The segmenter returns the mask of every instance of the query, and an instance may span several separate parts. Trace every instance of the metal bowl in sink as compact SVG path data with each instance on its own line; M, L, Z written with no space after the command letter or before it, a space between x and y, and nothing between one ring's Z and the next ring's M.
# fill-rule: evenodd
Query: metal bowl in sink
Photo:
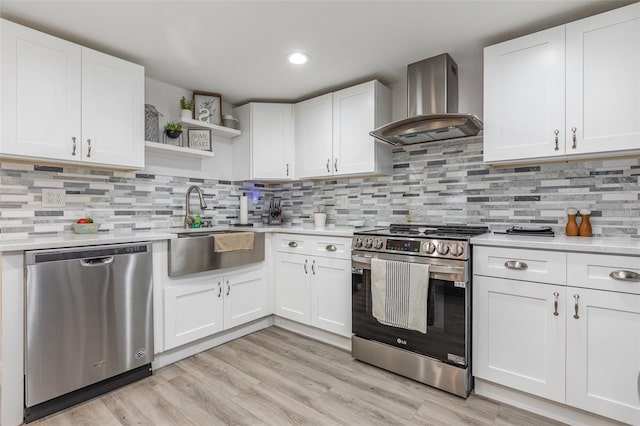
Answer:
M248 231L234 230L207 230L201 229L195 230L183 229L184 232L176 231L180 238L169 240L168 261L168 275L172 277L218 269L240 266L252 263L263 261L265 256L264 241L264 233L254 233L254 245L252 250L237 250L225 252L214 252L214 243L216 235L220 235Z

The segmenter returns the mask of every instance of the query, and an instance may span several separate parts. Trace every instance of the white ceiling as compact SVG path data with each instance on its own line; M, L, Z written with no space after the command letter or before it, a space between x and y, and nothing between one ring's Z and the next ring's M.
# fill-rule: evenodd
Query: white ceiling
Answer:
M226 102L238 105L249 100L272 101L296 101L376 77L390 86L403 80L409 63L448 51L457 63L481 61L484 46L635 2L630 0L591 0L413 1L186 1L89 1L19 1L3 0L0 4L0 16L145 66L147 76L191 90L221 93ZM312 56L308 64L296 67L286 62L286 54L299 49Z

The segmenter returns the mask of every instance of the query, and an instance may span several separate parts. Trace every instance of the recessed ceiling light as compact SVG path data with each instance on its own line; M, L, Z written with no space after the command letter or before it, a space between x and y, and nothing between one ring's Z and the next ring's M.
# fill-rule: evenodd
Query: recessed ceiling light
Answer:
M289 55L288 58L289 62L293 64L300 65L305 63L309 60L309 56L305 53L300 52L296 52Z

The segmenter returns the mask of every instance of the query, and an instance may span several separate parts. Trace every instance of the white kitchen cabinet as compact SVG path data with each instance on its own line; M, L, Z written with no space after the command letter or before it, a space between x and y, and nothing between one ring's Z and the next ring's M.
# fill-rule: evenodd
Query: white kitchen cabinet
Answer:
M304 178L323 176L330 176L333 167L332 163L333 155L333 95L331 93L297 103L294 107L296 162L297 177Z
M234 115L239 119L242 134L233 140L233 165L232 169L234 180L292 180L294 175L293 126L293 106L289 104L263 103L250 103L234 109Z
M532 394L560 402L565 402L565 323L566 301L564 286L544 284L532 282L481 276L474 276L474 339L473 374L478 377Z
M567 294L569 305L567 312L567 404L630 424L640 424L640 295L636 295L572 287L567 287Z
M86 164L96 164L119 168L144 168L144 69L140 66L57 38L2 19L2 129L0 145L0 155L15 158L27 158Z
M490 163L514 163L534 160L563 159L613 156L638 152L640 145L640 4L634 4L622 8L485 48L484 91L484 161Z
M630 424L640 424L640 299L640 270L638 257L593 253L583 253L503 247L486 247L475 244L474 248L473 353L473 373L475 377ZM509 259L518 262L508 264Z
M297 177L304 178L380 174L391 174L391 147L373 138L368 134L372 130L391 121L391 97L389 89L376 80L365 83L298 103L295 108L296 115L295 138Z
M168 286L164 288L164 350L171 349L260 318L268 315L268 289L263 266L244 272L219 274L209 273L200 273L171 280Z
M275 273L275 314L281 317L347 337L351 337L351 267L350 254L341 249L347 245L347 238L333 238L293 235L277 235L276 240Z

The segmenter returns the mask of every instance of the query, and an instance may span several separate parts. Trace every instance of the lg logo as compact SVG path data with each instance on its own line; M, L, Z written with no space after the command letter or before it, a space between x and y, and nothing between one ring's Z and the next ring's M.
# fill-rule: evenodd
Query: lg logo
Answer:
M400 344L405 345L407 344L406 340L403 340L399 338L397 338L397 343Z

